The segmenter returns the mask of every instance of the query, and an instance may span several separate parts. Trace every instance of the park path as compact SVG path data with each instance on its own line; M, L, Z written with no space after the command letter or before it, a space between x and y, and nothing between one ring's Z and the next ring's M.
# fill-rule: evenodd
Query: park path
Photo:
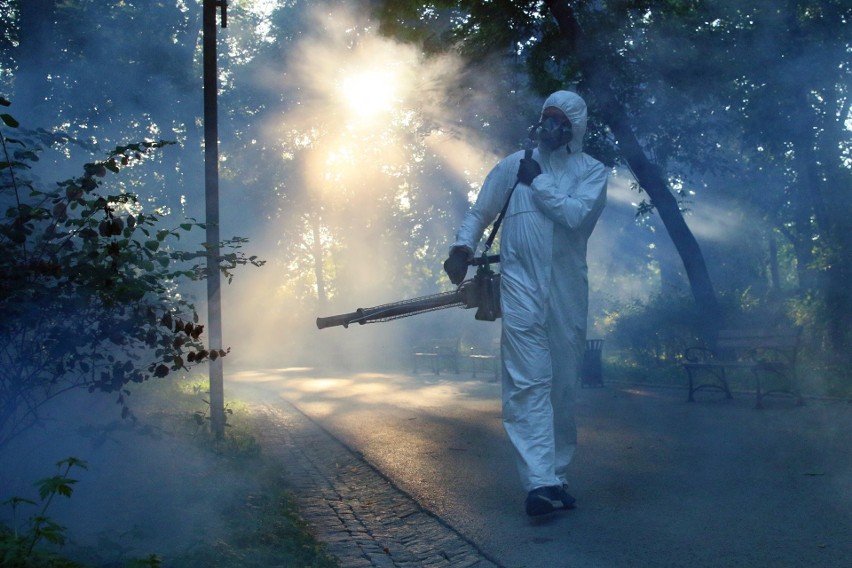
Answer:
M264 404L258 406L262 447L268 455L281 461L284 478L298 500L302 517L310 524L317 539L325 544L328 552L338 558L343 568L382 567L470 567L487 568L495 566L470 542L395 486L392 481L368 463L361 454L346 446L288 403L281 401L274 405Z
M684 390L615 385L578 391L580 446L574 465L572 491L578 499L578 509L536 521L523 515L523 492L518 488L510 451L499 422L499 386L466 375L416 376L401 374L319 375L305 371L257 370L234 373L230 387L239 398L254 397L270 425L261 443L277 452L302 504L305 517L343 566L643 567L687 566L846 567L852 553L852 405L845 401L811 401L803 408L778 399L757 412L749 395L738 395L733 401L715 400L686 404Z

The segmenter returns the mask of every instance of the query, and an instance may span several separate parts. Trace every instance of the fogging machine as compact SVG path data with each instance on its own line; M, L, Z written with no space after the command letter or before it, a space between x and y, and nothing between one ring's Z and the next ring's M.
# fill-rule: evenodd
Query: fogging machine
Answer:
M318 329L342 325L345 329L352 323L363 324L388 321L423 313L454 307L460 307L466 309L477 308L475 319L483 321L493 321L501 317L500 302L500 274L491 271L490 264L499 262L499 255L488 255L484 254L471 260L468 264L479 267L474 278L463 281L456 290L390 303L368 308L359 308L354 312L326 317L318 317L316 322Z

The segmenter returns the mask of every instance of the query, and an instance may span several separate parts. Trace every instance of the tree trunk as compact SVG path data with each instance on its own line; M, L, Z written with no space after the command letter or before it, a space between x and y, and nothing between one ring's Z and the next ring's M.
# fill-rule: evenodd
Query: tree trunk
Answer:
M314 268L317 290L318 307L323 310L327 302L327 298L323 265L323 251L321 239L321 218L318 212L310 216L309 221L311 225L313 238L313 252Z
M555 18L563 35L568 38L584 78L599 107L602 118L610 128L618 144L621 154L632 170L643 190L647 192L676 248L683 263L694 299L702 316L701 331L711 336L722 324L719 306L703 255L697 241L683 218L676 199L670 190L660 169L647 158L631 126L627 114L608 81L606 69L597 66L594 58L587 45L582 40L582 33L570 4L565 0L546 0L546 4Z
M852 314L852 291L849 284L852 280L852 219L849 214L852 209L852 194L849 190L852 185L852 173L840 163L836 150L841 147L844 128L842 120L826 125L827 135L821 146L822 151L819 160L824 166L825 178L821 184L824 201L831 205L826 208L831 238L828 263L826 299L830 321L830 341L835 355L841 364L848 366L852 361L852 350L849 345L852 338L848 323ZM849 104L847 100L838 117L848 117Z
M768 259L769 281L769 286L770 292L773 296L780 297L782 287L780 279L780 273L778 259L778 250L776 238L774 232L770 231L768 237Z
M823 297L829 356L841 365L848 365L850 358L849 341L852 336L847 323L852 312L852 297L849 286L852 270L850 207L852 203L849 189L852 178L839 150L849 141L847 120L850 104L848 96L841 95L842 69L848 65L848 42L832 34L830 28L801 18L799 2L791 1L784 4L784 14L789 26L789 37L786 61L790 72L797 73L797 79L788 98L793 101L793 106L782 120L787 122L792 134L793 160L799 209L803 210L801 236L808 238L807 247L819 251L810 257L819 260L820 267L809 266L809 273L815 276L811 288L818 289ZM835 20L841 13L830 10L822 15L828 21ZM814 56L804 45L819 45L819 56Z
M852 298L849 291L850 268L848 251L850 246L848 213L850 206L848 176L844 183L842 175L836 175L835 157L818 151L827 145L835 149L840 148L840 138L833 134L831 121L820 124L816 112L809 103L806 89L800 87L796 92L797 106L801 119L790 121L792 130L795 134L793 142L798 208L801 213L799 222L803 225L799 230L809 260L814 261L812 235L819 234L823 268L819 270L810 265L804 267L810 279L799 284L806 290L820 287L825 299L825 318L827 325L829 347L834 354L844 354L848 357L847 341L849 336L847 321L852 311ZM821 142L815 137L821 130L827 139ZM833 114L837 108L827 103L828 114ZM811 216L816 226L810 231Z

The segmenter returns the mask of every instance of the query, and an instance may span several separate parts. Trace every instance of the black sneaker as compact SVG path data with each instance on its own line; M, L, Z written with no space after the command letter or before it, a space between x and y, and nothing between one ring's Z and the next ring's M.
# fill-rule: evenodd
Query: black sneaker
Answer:
M565 509L570 509L574 508L576 500L573 496L568 493L566 484L563 484L561 488L560 499L562 502Z
M572 509L576 500L567 492L564 486L550 486L537 488L529 492L525 503L526 513L530 516L537 516L549 514L559 509Z

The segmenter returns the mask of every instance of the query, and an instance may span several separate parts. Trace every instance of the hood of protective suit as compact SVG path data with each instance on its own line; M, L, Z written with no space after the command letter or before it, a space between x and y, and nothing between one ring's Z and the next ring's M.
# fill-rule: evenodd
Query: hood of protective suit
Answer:
M547 98L542 107L542 111L548 107L554 107L558 108L568 117L571 122L573 133L572 141L568 145L572 153L582 152L583 146L583 139L585 135L587 126L587 107L585 102L580 96L573 92L569 91L556 91Z

